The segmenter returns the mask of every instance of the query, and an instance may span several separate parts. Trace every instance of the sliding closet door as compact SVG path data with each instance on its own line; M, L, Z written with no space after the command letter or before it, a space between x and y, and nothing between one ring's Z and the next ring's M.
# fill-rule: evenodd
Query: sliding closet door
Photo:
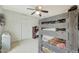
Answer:
M22 30L21 28L21 30L22 34L21 32L22 38L22 40L27 39L31 39L32 35L31 37L32 30L31 29L29 20L24 21L24 19L22 24L21 25Z
M24 19L22 19L22 25L21 23L22 30L21 28L22 34L22 40L25 39L32 39L32 27L34 26L38 26L38 19L31 16L24 16Z

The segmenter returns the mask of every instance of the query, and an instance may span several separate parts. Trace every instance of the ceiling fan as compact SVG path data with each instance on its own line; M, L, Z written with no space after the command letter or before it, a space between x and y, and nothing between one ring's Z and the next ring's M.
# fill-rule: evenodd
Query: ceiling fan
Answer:
M37 6L33 9L34 8L26 8L30 10L35 10L30 14L32 15L36 13L37 14L41 17L42 16L41 12L45 13L49 13L48 12L47 10L43 10L43 7L41 6Z

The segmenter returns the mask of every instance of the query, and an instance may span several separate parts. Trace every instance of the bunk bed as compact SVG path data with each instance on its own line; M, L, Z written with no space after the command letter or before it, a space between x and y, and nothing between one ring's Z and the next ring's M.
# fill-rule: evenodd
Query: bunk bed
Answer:
M78 12L79 14L78 10L74 10L76 11L73 11L61 14L46 18L44 18L40 20L39 21L39 53L78 53L78 27L79 29L78 24L78 18L79 20L78 16L79 18Z

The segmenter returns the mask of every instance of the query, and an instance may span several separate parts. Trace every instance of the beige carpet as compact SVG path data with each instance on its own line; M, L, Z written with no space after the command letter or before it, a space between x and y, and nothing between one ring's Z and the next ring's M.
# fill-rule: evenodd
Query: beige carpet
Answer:
M21 40L23 41L13 43L11 51L8 52L11 53L38 53L38 40L36 39L27 39L25 40Z

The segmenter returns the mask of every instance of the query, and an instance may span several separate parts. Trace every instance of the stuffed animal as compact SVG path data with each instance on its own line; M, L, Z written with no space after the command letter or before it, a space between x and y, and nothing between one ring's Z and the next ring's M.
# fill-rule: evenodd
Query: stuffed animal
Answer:
M67 46L65 45L66 41L65 40L58 38L54 38L50 40L48 40L48 42L49 44L54 45L60 48L65 48Z

